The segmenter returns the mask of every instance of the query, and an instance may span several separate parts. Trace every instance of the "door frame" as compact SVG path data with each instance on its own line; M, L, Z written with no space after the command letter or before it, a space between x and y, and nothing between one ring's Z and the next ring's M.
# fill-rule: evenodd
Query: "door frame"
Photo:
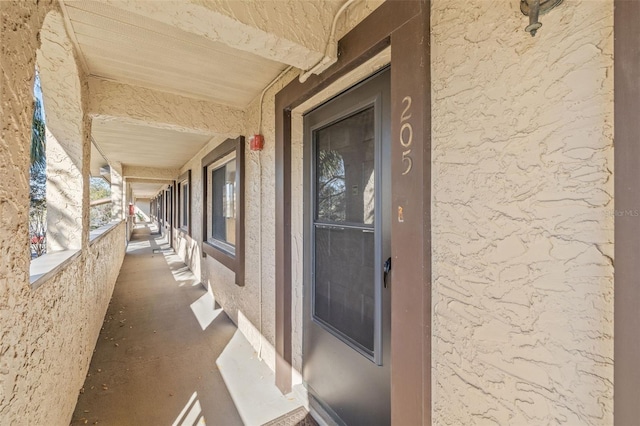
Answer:
M637 258L640 248L640 218L637 214L640 210L639 172L640 166L640 146L638 142L640 123L636 118L640 105L640 33L637 29L637 23L640 18L640 1L614 0L614 142L614 199L615 203L614 220L614 257L615 261L614 296L614 424L619 425L634 424L640 416L640 405L638 401L638 389L640 385L640 370L636 367L640 356L640 341L637 336L640 325L640 287L638 283L640 268Z
M430 1L397 1L387 0L338 42L339 61L319 76L312 76L304 83L294 80L277 93L275 100L276 122L275 170L276 180L276 328L275 336L276 362L276 384L283 393L290 393L292 386L292 305L291 164L292 110L391 45L391 145L392 214L391 239L393 269L391 335L391 416L393 424L431 424L431 184L431 162ZM408 160L412 166L407 174Z

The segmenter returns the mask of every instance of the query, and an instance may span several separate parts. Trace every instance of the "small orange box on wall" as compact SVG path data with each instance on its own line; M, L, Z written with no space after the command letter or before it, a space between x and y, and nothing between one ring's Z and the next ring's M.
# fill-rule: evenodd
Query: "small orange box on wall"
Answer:
M255 134L257 135L253 135L250 139L250 150L253 151L259 151L263 150L264 146L264 136L260 134Z

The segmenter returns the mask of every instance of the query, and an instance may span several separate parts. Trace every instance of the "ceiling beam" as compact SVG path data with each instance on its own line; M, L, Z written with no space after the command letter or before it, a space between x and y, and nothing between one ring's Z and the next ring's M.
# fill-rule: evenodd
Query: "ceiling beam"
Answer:
M148 183L166 183L176 178L179 174L179 169L163 168L157 168L141 166L122 165L122 176L127 179L128 183L132 182L132 179L152 180Z
M127 178L127 182L130 183L146 183L162 185L168 184L172 184L174 180L168 179L157 179L143 178L139 178L129 177L131 178Z
M144 16L180 29L255 55L302 69L309 69L323 57L334 14L342 4L338 1L305 1L293 0L267 1L207 0L161 1L136 1L106 0L109 4L124 11Z
M237 108L194 99L140 87L118 83L97 78L91 77L89 81L90 100L89 113L92 117L107 121L118 121L164 129L209 135L221 135L227 137L237 137L243 129L244 111Z

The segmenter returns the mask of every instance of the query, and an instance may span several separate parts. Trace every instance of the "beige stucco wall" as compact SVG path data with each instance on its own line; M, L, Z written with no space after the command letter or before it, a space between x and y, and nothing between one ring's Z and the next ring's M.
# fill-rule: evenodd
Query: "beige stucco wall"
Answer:
M237 135L245 135L247 145L245 165L245 284L242 288L234 284L234 274L220 263L209 257L202 258L200 248L202 237L202 180L201 159L225 139L221 137L215 138L181 169L180 174L191 169L193 221L191 238L180 232L173 233L176 250L206 286L211 286L216 300L236 323L268 366L275 370L275 143L275 94L299 74L299 70L293 69L283 76L265 94L262 106L262 133L265 138L265 148L260 153L248 150L249 137L258 132L260 96L246 107L243 129L238 129ZM341 37L380 5L380 0L353 3L338 22L337 37ZM300 318L294 318L294 322L301 322Z
M63 15L58 11L47 14L38 35L40 43L36 56L36 62L39 70L47 128L47 190L48 210L47 214L48 250L77 249L88 243L89 216L87 207L89 200L89 174L91 121L86 114L88 101L88 87L84 73L79 65L72 42L66 33Z
M518 11L518 2L475 0L439 0L432 2L432 128L433 378L433 419L435 424L532 424L609 425L613 423L613 140L613 0L586 1L568 0L551 13L542 17L543 26L535 38L522 31L528 20Z
M75 234L81 236L82 248L79 254L56 273L33 289L30 283L30 253L28 241L29 179L29 150L31 134L33 83L39 32L45 21L46 30L42 36L54 33L62 36L66 34L56 5L46 1L34 2L0 2L0 14L2 18L0 68L2 72L2 90L0 96L0 118L2 122L0 144L0 268L0 424L68 424L85 376L124 253L124 224L120 225L90 245L88 238L88 179L80 179L73 191L75 207L80 204L79 220L73 222L84 227ZM48 91L45 106L47 118L51 117L59 139L72 140L67 146L78 170L88 171L89 121L83 116L85 91L71 110L80 114L69 117L71 123L60 121L56 125L56 115L49 109L59 106L63 112L68 93L56 97L56 89L64 91L64 87L53 87L43 78L43 90ZM72 85L79 77L75 64L55 62L69 59L66 41L46 39L42 44L46 57L54 59L55 68L43 70L43 77L50 71L61 73L55 76ZM40 65L47 68L48 62L44 61Z
M69 423L88 369L93 352L124 256L125 246L125 226L122 221L118 226L107 233L68 264L61 271L34 290L30 288L29 281L10 280L9 290L0 301L0 329L2 333L0 348L0 424L61 425Z

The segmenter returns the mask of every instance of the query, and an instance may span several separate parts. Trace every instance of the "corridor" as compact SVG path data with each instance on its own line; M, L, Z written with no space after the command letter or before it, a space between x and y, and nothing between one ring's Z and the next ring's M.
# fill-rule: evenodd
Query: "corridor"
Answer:
M255 351L192 273L168 246L167 240L156 233L152 224L137 224L126 254L93 356L88 374L72 419L72 424L129 425L262 425L293 411L299 417L306 414L299 401L291 396L283 396L274 385L273 373L257 356Z

